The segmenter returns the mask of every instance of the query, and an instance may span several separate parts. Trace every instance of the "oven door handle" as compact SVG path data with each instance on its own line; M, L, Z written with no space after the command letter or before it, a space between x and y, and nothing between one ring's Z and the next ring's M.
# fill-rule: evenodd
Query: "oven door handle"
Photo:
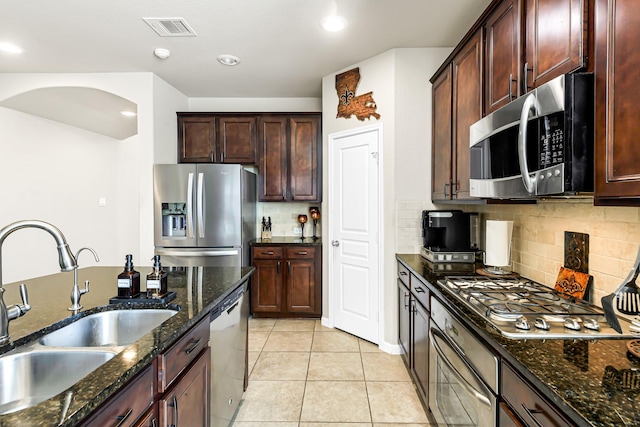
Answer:
M535 178L530 178L527 162L527 133L529 112L533 112L535 115L540 110L539 103L534 93L530 93L524 101L521 112L519 125L518 138L518 154L520 170L522 175L522 180L526 191L530 194L534 194L535 188Z
M491 408L492 404L488 397L476 389L461 375L447 358L440 346L438 342L440 340L447 343L447 339L442 332L434 328L431 328L432 344L441 360L443 361L458 380L463 387L479 401Z

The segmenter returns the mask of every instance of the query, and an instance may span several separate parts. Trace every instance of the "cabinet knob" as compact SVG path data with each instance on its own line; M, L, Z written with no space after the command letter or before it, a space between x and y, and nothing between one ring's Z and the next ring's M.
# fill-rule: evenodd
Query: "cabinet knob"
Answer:
M338 247L340 244L341 243L337 240L332 240L331 244L333 245L331 246Z

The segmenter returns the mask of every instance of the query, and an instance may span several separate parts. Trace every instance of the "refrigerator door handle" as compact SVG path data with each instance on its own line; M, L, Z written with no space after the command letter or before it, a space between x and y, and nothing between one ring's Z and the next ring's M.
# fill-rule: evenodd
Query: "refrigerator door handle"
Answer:
M203 172L198 174L197 203L197 219L198 237L203 238L205 237L205 229L204 206L205 201L204 198L204 176Z
M240 249L219 250L215 250L211 251L207 250L195 250L191 251L185 250L170 250L157 248L155 252L159 255L174 256L232 256L240 254Z
M193 200L194 178L194 173L189 173L188 177L187 192L187 215L186 219L187 225L187 238L194 238L194 223Z

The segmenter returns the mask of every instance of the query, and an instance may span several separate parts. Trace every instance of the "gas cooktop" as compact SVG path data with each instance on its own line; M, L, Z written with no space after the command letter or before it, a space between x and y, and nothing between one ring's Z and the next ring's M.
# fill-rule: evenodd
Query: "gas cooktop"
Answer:
M619 318L623 333L618 333L608 325L602 309L586 301L566 296L548 287L526 279L491 278L476 276L449 276L439 281L448 291L467 306L483 317L506 337L516 339L619 339L638 338L640 334L634 334L628 327L632 324L624 318Z

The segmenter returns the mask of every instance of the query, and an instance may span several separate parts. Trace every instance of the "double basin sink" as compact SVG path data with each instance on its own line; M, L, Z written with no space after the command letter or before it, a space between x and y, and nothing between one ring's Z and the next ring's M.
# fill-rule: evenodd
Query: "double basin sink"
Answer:
M129 345L135 342L178 312L172 309L118 309L87 315L68 325L47 334L38 340L11 351L0 357L0 415L10 413L30 407L46 400L62 392L114 357Z

